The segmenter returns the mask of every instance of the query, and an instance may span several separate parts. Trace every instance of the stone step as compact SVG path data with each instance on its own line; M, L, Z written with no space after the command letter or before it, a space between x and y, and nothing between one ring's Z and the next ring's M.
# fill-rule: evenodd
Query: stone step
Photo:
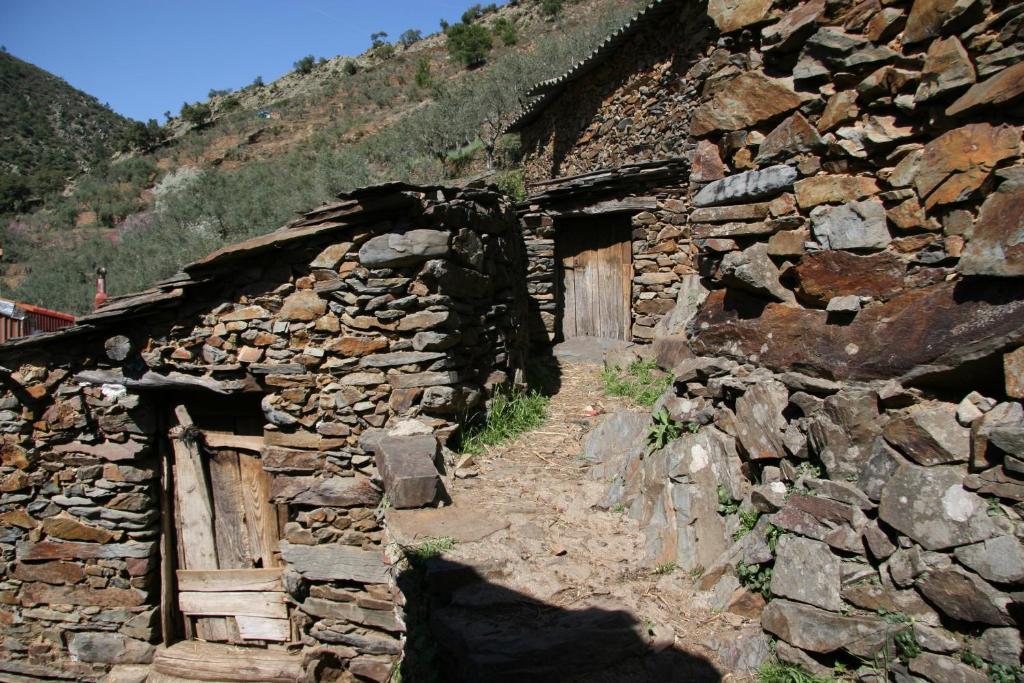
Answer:
M302 678L302 657L282 650L263 649L197 641L184 641L158 651L154 659L148 681L152 683L178 683L183 681L228 682L293 683Z

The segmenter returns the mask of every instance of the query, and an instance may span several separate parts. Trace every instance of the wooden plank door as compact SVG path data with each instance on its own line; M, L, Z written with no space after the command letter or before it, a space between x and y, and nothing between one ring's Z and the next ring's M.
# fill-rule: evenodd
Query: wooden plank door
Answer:
M174 456L176 516L178 535L178 606L186 620L186 634L204 641L246 643L290 640L291 627L281 579L281 563L278 553L279 530L277 509L270 502L270 479L261 466L258 455L262 442L262 423L255 418L213 414L197 414L196 421L183 405L174 409L178 424L169 435Z
M559 221L556 227L556 246L561 272L562 337L567 339L579 336L589 336L627 340L631 339L631 304L632 258L631 230L628 218L623 216L603 216Z

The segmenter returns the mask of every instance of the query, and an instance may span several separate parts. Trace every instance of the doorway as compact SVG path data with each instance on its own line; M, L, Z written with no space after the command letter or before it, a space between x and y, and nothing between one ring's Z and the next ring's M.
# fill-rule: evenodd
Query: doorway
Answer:
M621 214L559 220L556 224L556 257L560 272L561 338L566 339L581 336L590 336L631 341L632 234L629 216Z

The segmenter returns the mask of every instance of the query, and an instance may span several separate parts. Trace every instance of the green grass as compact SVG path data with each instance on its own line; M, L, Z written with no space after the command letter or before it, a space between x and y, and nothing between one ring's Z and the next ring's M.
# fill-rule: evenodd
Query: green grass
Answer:
M672 382L672 377L667 374L659 374L657 364L652 361L643 361L639 360L632 362L624 372L618 365L613 369L605 370L602 374L605 394L614 397L628 397L640 405L649 407L653 405L669 387Z
M411 561L423 561L440 556L444 552L453 549L457 543L452 537L431 537L414 546L409 546L404 548L404 553L407 559Z
M477 425L471 425L466 431L462 439L460 453L481 454L487 447L503 443L540 426L546 418L549 398L536 391L525 391L514 389L495 396L485 420Z
M664 575L668 575L673 573L677 570L678 566L675 562L668 562L670 563L661 564L654 568L652 574L660 576Z
M757 680L761 683L832 683L835 679L816 676L806 672L796 666L773 661L764 663L757 673Z

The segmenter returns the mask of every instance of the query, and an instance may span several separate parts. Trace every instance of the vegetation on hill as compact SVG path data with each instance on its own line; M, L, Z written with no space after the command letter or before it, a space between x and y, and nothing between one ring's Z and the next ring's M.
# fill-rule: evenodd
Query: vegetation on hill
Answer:
M299 212L330 200L340 191L387 180L433 183L490 169L501 172L496 180L511 192L522 193L522 180L516 171L517 143L500 134L520 110L527 88L568 68L636 10L643 0L588 0L565 6L558 21L545 15L538 0L528 0L498 9L484 8L471 22L499 34L483 66L472 70L449 56L443 33L389 44L377 35L376 45L359 57L319 60L307 74L291 73L272 83L256 83L229 94L219 92L206 103L201 123L184 111L163 129L170 137L148 153L126 157L97 169L64 194L51 195L42 209L4 221L5 295L72 312L86 312L91 301L95 268L102 265L109 270L108 286L114 295L142 289L216 247L275 229ZM509 25L518 32L518 42L501 39Z
M61 79L4 51L0 51L0 214L26 209L51 192L62 189L69 179L111 155L119 146L131 123L91 96L74 88Z

